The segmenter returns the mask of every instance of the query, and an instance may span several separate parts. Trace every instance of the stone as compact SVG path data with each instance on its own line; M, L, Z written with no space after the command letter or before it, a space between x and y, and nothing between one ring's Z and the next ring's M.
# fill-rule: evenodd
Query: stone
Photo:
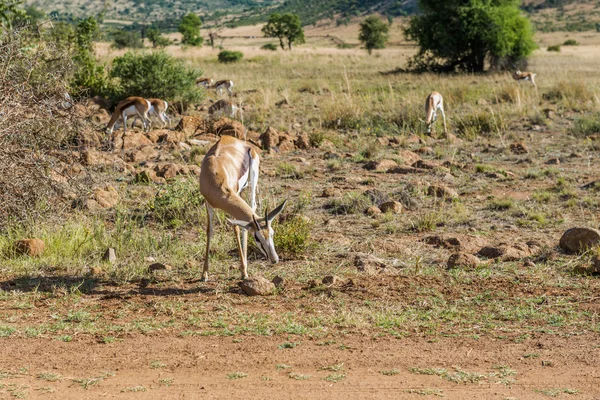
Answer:
M150 272L163 271L170 271L174 268L173 267L167 264L159 263L158 262L150 265L148 268Z
M447 262L447 268L465 267L474 268L478 267L481 261L475 256L471 254L462 252L452 253Z
M381 160L377 161L372 161L365 164L363 168L367 170L379 172L386 172L391 169L398 166L398 165L395 161L386 159Z
M547 160L545 164L550 165L559 165L561 162L560 158L552 158L548 160Z
M428 187L428 194L433 197L442 198L447 200L451 200L459 197L459 196L456 190L442 185L432 185Z
M29 238L18 240L14 242L14 251L16 255L26 255L32 257L36 257L41 256L45 248L45 244L43 240L38 238Z
M201 117L195 116L183 116L174 130L182 131L187 137L196 136L196 135L208 133L208 124L207 120Z
M600 242L600 231L595 229L575 227L567 230L560 239L559 246L568 253L581 253L592 247L597 246Z
M401 203L397 201L389 201L381 204L380 208L383 213L388 213L398 214L402 213L403 208L402 203Z
M294 141L289 135L283 135L285 136L280 136L280 141L278 146L279 152L283 153L287 153L295 150L295 146Z
M178 175L182 175L186 174L190 171L186 166L178 164L170 163L158 165L155 168L157 176L167 179L172 179Z
M109 122L111 117L107 110L103 109L100 109L94 113L90 118L93 124L100 126L106 126Z
M93 199L99 204L101 208L111 208L117 205L119 201L119 196L117 192L114 188L110 186L105 186L107 187L96 189L94 192Z
M294 142L296 148L303 150L309 150L311 147L309 136L305 133L301 133L299 134L298 134Z
M510 145L510 150L515 154L525 154L529 153L529 152L528 148L524 142L515 142L511 144Z
M423 154L432 155L435 153L434 149L428 146L424 146L417 149L417 151L418 153ZM415 162L417 161L419 160L415 160ZM411 165L413 164L412 162Z
M158 139L157 143L177 144L187 139L187 137L188 137L184 131L171 131L165 130L167 131L162 131L162 132Z
M146 146L139 149L134 149L127 151L125 155L126 161L130 162L137 163L148 160L157 158L159 156L159 152L152 146Z
M243 139L245 136L246 129L242 123L238 121L223 117L212 123L211 129L211 133L212 133L218 136L232 136L239 139Z
M376 206L370 206L365 210L365 214L369 216L374 216L382 214L382 210L378 207Z
M388 264L382 259L371 254L361 253L355 255L354 260L354 264L358 271L369 274L376 274L381 272L385 270Z
M421 172L423 171L417 168L407 166L407 167L402 166L398 166L390 169L387 171L388 173L405 174L412 174Z
M593 273L600 273L600 257L596 257L592 262L591 266L590 266L592 274Z
M245 294L249 296L264 296L272 294L276 288L275 284L263 277L258 276L246 279L238 284Z
M340 280L341 279L334 275L328 275L324 277L323 276L322 283L325 285L335 285L335 284L339 283Z
M434 162L425 160L419 160L412 164L412 167L420 169L429 170L447 170L447 168L443 167L440 165Z
M125 150L147 146L153 145L152 141L146 137L142 132L136 132L129 131L124 135L117 135L114 142L114 149L121 149ZM120 147L118 146L120 143Z
M165 184L166 182L165 178L159 177L155 171L151 169L147 169L137 172L134 178L134 183L148 183Z
M285 278L279 276L275 276L272 281L272 282L275 286L277 289L281 289L285 287L286 283L286 282Z
M102 152L98 151L94 149L88 149L81 152L80 159L83 165L89 166L108 165L114 163L114 158Z
M96 266L97 267L91 267L90 270L90 275L95 276L103 275L102 274L103 272L101 268Z
M503 261L518 261L526 257L530 256L532 252L528 245L524 244L516 244L511 246L506 244L501 244L497 246L485 246L481 248L477 254L484 257L491 259L499 259Z
M261 136L260 138L262 142L264 148L268 150L277 146L278 146L279 142L279 132L275 129L269 126Z
M321 281L317 279L313 279L309 281L307 286L309 290L310 289L317 287L321 285Z
M398 151L398 156L402 159L403 163L407 165L411 165L420 160L421 160L421 157L417 154L411 151L403 149L402 149Z
M441 247L458 252L474 253L486 245L486 240L478 236L470 235L443 236L435 235L426 237L422 240L426 243L434 246Z
M108 263L113 264L115 263L117 259L116 256L116 252L114 248L108 248L105 252L102 257L102 260L105 261L110 262Z

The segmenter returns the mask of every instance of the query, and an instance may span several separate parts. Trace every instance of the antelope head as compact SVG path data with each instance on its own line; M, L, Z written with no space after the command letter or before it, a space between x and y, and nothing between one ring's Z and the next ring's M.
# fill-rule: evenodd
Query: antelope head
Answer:
M270 212L266 208L264 218L257 218L254 215L252 221L248 222L237 220L227 220L232 224L245 229L253 235L256 245L261 252L271 263L275 264L279 262L279 257L276 251L273 240L275 232L272 227L272 222L277 215L283 211L287 200L286 200Z

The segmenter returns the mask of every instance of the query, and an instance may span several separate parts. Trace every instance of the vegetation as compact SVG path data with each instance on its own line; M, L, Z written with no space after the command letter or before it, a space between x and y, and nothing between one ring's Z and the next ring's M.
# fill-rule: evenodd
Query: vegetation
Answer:
M277 51L277 45L273 43L268 43L260 47L264 50Z
M171 42L169 39L163 36L158 28L153 27L146 30L146 36L151 43L152 43L153 47L164 47L170 44Z
M359 41L363 43L369 54L372 54L373 49L383 49L388 39L389 25L382 21L379 17L373 15L368 17L360 23Z
M112 33L113 39L113 47L118 49L127 48L144 48L143 42L141 36L138 32L132 32L119 30Z
M203 38L200 34L200 27L202 26L202 22L198 16L193 13L189 13L182 18L181 22L178 27L178 31L183 35L182 44L193 46L201 46L203 42Z
M406 38L416 41L419 46L419 52L409 61L409 67L418 71L453 71L482 72L488 58L494 68L508 67L525 61L534 49L533 32L529 21L520 14L517 0L498 0L491 2L484 2L480 0L419 0L419 5L423 13L412 17L405 31Z
M222 63L232 63L236 62L241 61L243 57L243 53L239 51L234 51L222 50L218 55L218 61Z
M292 44L300 44L305 43L304 32L298 15L292 14L283 14L274 13L269 18L268 23L261 29L265 37L274 37L278 38L282 49L285 49L284 39L287 40L287 45L290 51L292 48Z

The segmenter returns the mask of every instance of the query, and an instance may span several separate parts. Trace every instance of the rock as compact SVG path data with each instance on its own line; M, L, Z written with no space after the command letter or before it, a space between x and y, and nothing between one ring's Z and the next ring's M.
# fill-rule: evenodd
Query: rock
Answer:
M93 199L103 208L111 208L117 205L119 200L119 196L117 192L114 188L110 186L105 187L100 189L96 189L94 192Z
M87 166L93 166L111 164L111 159L103 153L93 149L88 149L81 152L81 156L80 158L82 163Z
M298 134L294 142L296 148L303 150L308 150L311 148L309 136L305 133L300 133L302 134Z
M178 144L179 143L186 140L189 136L183 131L172 131L164 130L159 137L157 142L160 143Z
M43 240L38 238L29 238L25 239L18 240L14 242L14 251L16 255L26 255L31 257L35 257L39 256L44 252L45 244Z
M93 124L101 126L106 126L109 122L111 117L108 112L104 109L100 109L94 113L90 118Z
M600 231L592 228L580 228L576 227L567 230L560 239L559 246L568 253L580 253L585 251L590 248L600 244Z
M74 139L74 145L85 148L96 148L100 147L105 137L104 133L98 130L84 127L79 129Z
M339 283L340 280L341 279L334 275L327 275L322 279L322 283L325 285L334 285L338 283Z
M93 267L91 268L90 269L90 275L95 276L103 275L102 274L103 272L101 268L99 267Z
M379 207L375 206L370 206L365 210L365 214L371 216L379 215L383 212L382 211Z
M134 183L145 183L145 184L153 182L153 183L162 184L166 183L165 178L159 177L155 171L151 169L146 169L135 174Z
M136 132L128 131L124 136L121 131L121 133L115 136L115 138L113 141L115 149L121 149L125 150L147 146L153 145L152 141L146 137L142 132Z
M376 140L379 145L383 146L387 146L391 143L390 142L389 138L385 137L377 137Z
M423 239L424 242L431 245L446 248L458 252L475 253L485 245L486 241L479 236L469 235L443 236L436 235L430 236Z
M189 170L186 166L178 164L170 163L158 165L155 168L157 176L167 179L171 179L179 175L183 175L188 174Z
M423 146L418 149L417 152L421 154L433 155L435 153L434 149L428 146ZM417 159L415 162L418 161ZM412 162L411 165L413 164Z
M386 213L400 214L401 213L403 208L402 203L401 203L397 201L387 201L389 202L385 202L380 206L381 212Z
M266 131L259 138L262 143L263 148L267 150L275 150L283 153L295 150L295 138L289 134L280 132L275 129L269 126Z
M102 260L105 261L109 262L110 264L114 264L116 261L116 253L114 248L108 248L105 252L102 257Z
M197 146L202 147L210 145L212 142L208 140L190 139L187 141L190 145L195 146Z
M309 290L310 289L320 286L321 284L320 280L316 279L314 279L309 281L307 286Z
M152 263L148 268L150 272L163 271L170 271L174 268L173 267L167 264L159 263Z
M279 132L275 129L269 126L266 130L261 136L260 138L262 142L264 148L268 150L277 146L278 146L279 142Z
M412 167L420 169L429 170L447 170L447 168L443 167L440 165L434 162L425 160L420 160L412 164Z
M201 117L195 116L183 116L179 122L175 129L183 132L188 137L208 133L208 124L207 120Z
M596 257L592 262L591 266L590 267L592 273L600 273L600 257Z
M526 257L530 256L532 252L528 245L516 244L512 246L505 244L501 244L497 246L485 246L481 248L477 254L484 257L492 259L500 259L503 261L518 261Z
M158 142L162 136L167 135L172 130L164 129L155 129L157 130L152 130L146 133L145 136L153 143L158 143Z
M391 160L383 159L385 160L373 161L366 163L363 168L367 170L381 172L386 172L390 169L398 166L398 165L395 161Z
M428 194L433 197L442 198L447 200L451 200L459 197L457 191L451 188L441 185L431 185L428 189Z
M281 289L285 287L286 283L286 282L285 278L279 276L275 276L272 281L276 288Z
M274 283L270 281L263 277L253 277L245 280L239 283L240 287L245 294L249 296L263 296L271 294L275 291L276 287Z
M466 267L475 268L479 265L480 261L477 257L473 255L468 253L459 252L451 255L447 262L447 268Z
M388 173L405 174L412 174L422 172L422 170L413 167L409 167L399 166L390 169L387 171Z
M408 165L412 165L416 162L422 159L421 158L418 154L417 154L411 151L403 149L402 149L398 151L398 155L402 160L404 164Z
M159 156L159 152L152 146L146 146L139 149L133 149L126 152L125 157L128 162L138 163L144 161L157 158Z
M515 142L510 145L510 150L515 154L524 154L529 153L528 148L524 142Z
M377 257L371 254L356 254L354 260L354 264L358 271L363 272L369 274L374 274L379 273L386 269L387 266L385 260Z
M293 139L288 135L284 135L286 136L280 136L281 139L279 143L278 148L279 152L284 153L290 152L295 150L295 144Z
M545 164L550 165L557 165L561 163L561 162L560 158L552 158L548 160L547 160Z
M233 120L229 118L221 118L213 123L211 129L211 133L220 136L226 135L235 137L239 139L244 139L246 130L242 123L236 120Z
M276 106L280 108L289 106L289 102L287 98L285 98L275 103Z

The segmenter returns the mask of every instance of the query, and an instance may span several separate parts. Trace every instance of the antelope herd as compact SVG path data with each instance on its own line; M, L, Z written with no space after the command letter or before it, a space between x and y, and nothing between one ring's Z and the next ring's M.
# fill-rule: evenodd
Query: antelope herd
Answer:
M214 231L213 225L214 209L221 209L234 219L228 219L234 229L240 260L241 279L248 279L247 260L247 241L248 231L252 234L259 250L271 263L280 261L273 242L274 232L271 221L284 210L286 200L270 212L266 209L263 217L256 215L258 179L260 159L257 149L246 141L223 135L217 143L208 150L202 162L199 180L201 193L204 197L207 212L206 241L206 248L202 278L205 282L208 278L210 242ZM117 122L122 119L124 133L128 117L141 118L144 130L149 130L151 123L149 115L155 115L164 124L171 124L171 120L167 115L168 103L160 99L145 99L141 97L129 97L118 103L106 128L111 134ZM444 132L448 133L442 95L435 91L427 96L425 104L426 120L420 120L426 124L427 133L431 133L439 110L443 118ZM233 119L241 110L229 101L222 99L210 105L208 112L212 117L223 113ZM195 82L199 86L214 89L220 94L225 90L232 94L233 82L229 80L222 80L215 82L210 78L200 78ZM529 81L535 86L535 73L516 71L510 76L518 82ZM239 195L250 184L250 205ZM242 237L240 240L240 229L242 229Z

